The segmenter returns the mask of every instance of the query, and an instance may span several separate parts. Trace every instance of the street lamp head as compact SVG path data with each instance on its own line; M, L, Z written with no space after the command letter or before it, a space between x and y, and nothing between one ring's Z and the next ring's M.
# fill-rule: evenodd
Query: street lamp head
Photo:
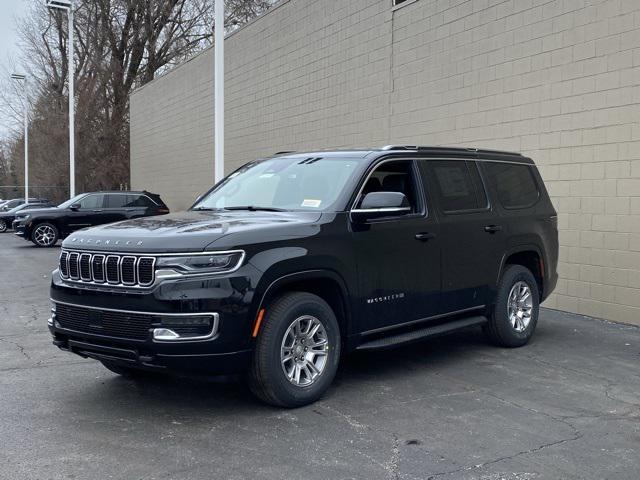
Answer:
M11 74L11 79L23 81L26 80L26 76L23 74Z
M47 0L46 4L48 8L57 9L67 10L67 11L71 9L72 5L72 1L70 0Z

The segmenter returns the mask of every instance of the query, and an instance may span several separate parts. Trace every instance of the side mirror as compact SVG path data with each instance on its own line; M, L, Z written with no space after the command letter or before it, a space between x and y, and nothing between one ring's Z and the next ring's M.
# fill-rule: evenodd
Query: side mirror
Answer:
M81 205L80 203L75 203L71 205L70 205L69 209L73 211L76 211L80 209Z
M397 192L389 192L383 191L381 192L371 192L366 194L359 208L351 210L351 217L354 222L365 222L369 220L386 217L405 215L411 212L411 208L407 198L403 193Z

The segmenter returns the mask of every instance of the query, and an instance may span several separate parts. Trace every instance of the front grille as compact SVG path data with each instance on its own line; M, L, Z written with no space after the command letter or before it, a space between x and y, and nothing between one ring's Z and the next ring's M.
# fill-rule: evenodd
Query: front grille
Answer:
M60 269L61 276L62 276L66 278L69 276L68 269L68 261L67 263L68 256L68 252L64 251L61 252L61 253L59 265Z
M68 257L69 273L70 278L75 280L79 279L79 264L78 266L79 254L76 252L71 252Z
M70 251L65 250L61 252L59 265L60 275L63 279L77 281L81 283L92 283L134 287L147 287L153 284L155 279L155 258L146 256L93 253Z
M55 318L59 325L63 328L80 332L137 340L147 340L154 318L150 315L116 311L97 310L56 303Z
M91 255L87 253L84 253L80 255L79 265L80 275L81 280L86 281L92 281L91 268Z

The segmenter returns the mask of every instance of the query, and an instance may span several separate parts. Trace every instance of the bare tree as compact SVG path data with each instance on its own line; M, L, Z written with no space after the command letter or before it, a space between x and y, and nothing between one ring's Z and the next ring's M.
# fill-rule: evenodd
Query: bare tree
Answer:
M210 44L213 39L213 0L85 0L76 2L74 32L75 37L76 143L76 172L79 191L116 187L129 181L129 96L133 89L154 79L157 74L190 56ZM25 68L35 88L31 119L32 137L30 151L35 167L46 173L47 178L37 179L47 185L64 185L68 171L66 130L68 126L67 102L68 36L66 19L61 11L48 11L40 0L33 0L31 11L20 26ZM233 29L265 11L272 4L273 0L229 0L225 29ZM15 103L15 96L0 97L0 112L9 114ZM9 157L16 157L18 148L11 148ZM14 138L21 136L14 131Z

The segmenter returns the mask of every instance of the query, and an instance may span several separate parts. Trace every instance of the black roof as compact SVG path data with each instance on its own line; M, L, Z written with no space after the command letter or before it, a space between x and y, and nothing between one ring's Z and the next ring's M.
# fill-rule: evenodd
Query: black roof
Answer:
M385 155L394 154L415 155L437 157L447 157L466 158L484 160L500 160L520 163L533 164L533 161L519 153L499 150L458 147L436 146L402 145L389 145L380 148L366 149L368 148L343 150L339 149L322 151L298 152L288 151L275 153L275 155L291 156L292 155L325 155L329 153L340 155L349 155L358 154L364 157L370 154L376 154L375 158Z
M142 191L122 190L101 190L99 191L95 191L83 192L82 194L110 193L119 194L139 194L154 195L158 195L151 192L143 190Z

